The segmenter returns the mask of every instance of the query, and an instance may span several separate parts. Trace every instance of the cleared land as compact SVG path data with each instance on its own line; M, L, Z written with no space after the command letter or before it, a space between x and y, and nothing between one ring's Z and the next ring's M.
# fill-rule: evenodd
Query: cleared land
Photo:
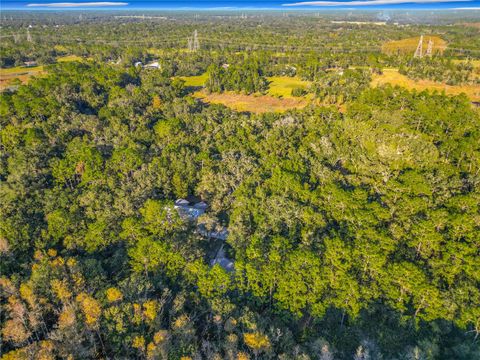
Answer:
M78 61L82 61L85 59L81 57L76 55L67 55L69 56L65 56L59 57L57 58L57 62L67 62Z
M39 76L47 73L43 66L27 67L21 66L16 67L8 68L0 68L0 90L2 90L10 85L14 79L20 79L21 83L25 83L33 76ZM78 56L74 55L70 55L57 58L57 62L83 61L84 59Z
M461 25L469 27L473 27L479 29L480 29L480 22L473 22L469 23L462 23Z
M180 77L181 79L185 81L185 86L188 87L202 87L204 86L208 76L207 75L205 72L204 74L197 76Z
M282 99L267 95L250 95L238 94L233 92L217 93L208 94L205 90L201 90L194 93L193 95L204 102L214 104L222 104L236 111L257 113L276 112L284 112L291 109L305 107L310 102L303 98L295 98L291 97Z
M464 85L452 86L427 80L422 80L416 81L411 79L406 76L399 73L397 69L384 69L382 75L374 75L371 84L373 87L386 84L402 86L408 89L414 89L419 91L430 90L445 91L446 94L453 95L457 95L464 93L473 101L480 101L480 87L477 85Z
M404 54L413 54L416 49L420 39L420 36L416 37L408 38L402 40L390 41L382 45L382 52L389 54L395 54L399 53ZM447 47L447 42L438 36L424 36L423 46L423 50L426 51L429 40L433 40L433 53L438 52L442 53Z
M20 67L16 67L4 69L0 69L0 90L2 90L10 85L11 82L15 79L19 79L23 83L27 82L30 77L34 76L38 76L46 73L43 66L27 67L22 67L18 66Z
M191 94L206 103L217 104L222 104L236 111L257 113L276 112L284 112L290 109L298 108L302 108L310 103L310 97L294 97L290 94L294 88L307 88L310 83L297 78L289 77L268 77L269 89L266 95L256 94L252 95L238 94L234 92L216 93L209 94L206 90L199 90ZM198 88L203 88L207 78L207 73L197 76L180 77L185 81L185 87Z
M291 94L293 89L298 88L306 89L310 84L310 82L302 80L298 78L282 76L277 77L271 77L267 78L270 83L269 86L268 94L274 96L280 96L284 98L294 97Z

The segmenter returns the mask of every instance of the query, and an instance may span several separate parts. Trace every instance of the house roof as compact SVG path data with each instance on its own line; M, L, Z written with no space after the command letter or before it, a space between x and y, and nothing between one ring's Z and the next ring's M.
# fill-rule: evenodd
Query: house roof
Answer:
M187 219L195 220L204 213L208 206L205 202L201 202L194 204L184 199L177 199L174 206L177 210L180 216Z

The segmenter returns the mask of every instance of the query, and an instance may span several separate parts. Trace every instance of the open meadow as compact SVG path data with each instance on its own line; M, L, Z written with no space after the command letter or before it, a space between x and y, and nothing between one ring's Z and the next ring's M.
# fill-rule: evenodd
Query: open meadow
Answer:
M47 71L43 65L38 66L29 67L25 66L20 66L8 68L0 68L0 91L12 85L12 81L16 85L15 78L21 83L26 83L34 76L39 76L46 75ZM65 62L80 61L85 61L82 57L75 55L68 55L59 57L55 60L59 63Z
M267 77L269 87L266 94L245 94L229 91L221 93L210 93L203 88L207 79L207 74L197 76L179 77L185 81L186 88L192 88L196 90L191 94L196 98L201 99L203 103L222 104L237 111L244 112L260 113L273 112L281 113L291 109L299 109L304 107L310 103L311 95L296 97L292 96L292 90L298 88L303 89L307 89L310 83L295 77L278 76L274 77Z
M448 95L458 95L462 93L466 94L472 101L480 101L480 85L449 85L423 79L421 80L413 80L404 75L399 73L397 69L383 69L383 73L379 75L377 74L372 77L371 86L375 87L381 85L390 84L394 86L400 86L410 90L414 90L421 91L425 90L443 92Z
M404 39L391 41L387 42L382 45L382 52L386 54L392 55L401 54L413 54L417 47L420 39L420 35L416 37L413 37ZM430 40L433 42L433 47L432 49L433 53L443 53L447 47L447 42L438 36L430 35L425 35L423 38L423 44L424 52L427 48L427 45Z
M193 96L202 100L202 102L214 104L222 104L232 109L240 112L263 113L272 112L277 113L281 113L291 109L299 109L308 105L309 101L304 98L293 98L295 97L280 98L268 95L250 94L250 95L234 93L235 92L213 93L208 94L205 90L194 92Z

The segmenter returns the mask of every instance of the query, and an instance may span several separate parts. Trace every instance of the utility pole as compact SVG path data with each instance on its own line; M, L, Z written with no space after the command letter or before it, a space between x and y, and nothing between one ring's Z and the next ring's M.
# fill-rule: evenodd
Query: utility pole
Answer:
M432 39L429 39L427 47L427 50L425 55L429 57L432 57L433 47L434 43L433 43Z
M415 52L414 54L414 58L422 58L423 56L423 35L421 35L420 39Z

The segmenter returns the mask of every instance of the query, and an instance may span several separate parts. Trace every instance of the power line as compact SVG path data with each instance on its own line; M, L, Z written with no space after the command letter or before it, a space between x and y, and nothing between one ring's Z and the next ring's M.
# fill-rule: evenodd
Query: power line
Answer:
M281 51L286 52L315 53L327 51L342 53L355 53L374 52L382 50L380 46L365 46L349 48L347 47L337 47L326 45L308 46L286 45L266 43L229 41L224 39L208 38L203 38L199 36L197 31L197 46L195 46L197 50L200 48L200 41L206 44L222 46L235 46L239 48L250 48ZM161 43L166 44L178 44L186 41L179 35L168 37L160 39L143 40L145 39L129 40L101 39L94 39L64 38L56 40L58 44L69 42L94 43L98 43L114 45L119 44L157 44ZM480 53L480 49L474 49L454 48L448 47L445 51L450 51L466 53ZM15 37L19 40L22 34L11 34L9 35L1 35L0 38ZM192 40L189 49L194 49L195 32L193 36L188 38ZM32 37L27 28L27 41L33 41ZM48 36L36 36L47 40ZM423 55L423 41L422 43L422 57ZM432 44L432 52L433 50L433 42Z
M422 58L423 56L423 34L422 36L421 34L420 39L414 54L414 58Z

